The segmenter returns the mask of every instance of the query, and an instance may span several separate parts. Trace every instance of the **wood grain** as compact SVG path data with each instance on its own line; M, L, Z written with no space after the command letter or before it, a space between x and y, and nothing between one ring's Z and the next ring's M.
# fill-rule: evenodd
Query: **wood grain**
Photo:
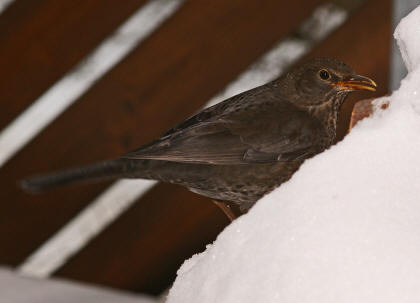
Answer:
M0 129L2 129L55 82L90 52L119 25L146 2L145 0L129 0L117 2L110 0L79 0L65 1L43 0L33 0L29 1L15 1L0 17L0 100L2 100L2 111L0 117Z

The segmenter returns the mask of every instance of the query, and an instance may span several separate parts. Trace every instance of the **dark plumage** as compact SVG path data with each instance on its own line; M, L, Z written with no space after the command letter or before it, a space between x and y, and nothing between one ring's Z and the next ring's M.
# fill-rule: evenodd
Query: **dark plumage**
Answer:
M356 90L375 90L376 85L371 79L356 75L348 65L336 59L318 58L310 61L269 83L242 93L204 110L177 125L155 140L117 159L44 176L35 177L22 182L22 187L30 191L39 191L60 185L73 183L88 179L137 178L153 179L185 186L192 191L209 197L217 201L228 201L239 206L245 212L261 197L290 178L304 160L322 152L333 143L336 133L337 116L341 106L349 92Z

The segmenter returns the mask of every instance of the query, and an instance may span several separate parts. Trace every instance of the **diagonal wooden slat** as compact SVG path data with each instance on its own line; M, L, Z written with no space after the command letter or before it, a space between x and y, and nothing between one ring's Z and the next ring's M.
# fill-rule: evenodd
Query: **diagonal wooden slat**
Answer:
M116 65L129 53L150 35L183 4L183 0L151 0L133 14L106 39L100 43L97 47L78 64L39 97L0 132L0 168L29 142L35 138L40 132L83 95L99 79Z
M39 196L26 195L16 188L15 181L28 174L75 165L115 156L151 139L176 122L191 114L242 70L283 37L295 28L321 1L297 1L291 4L288 11L282 10L283 5L277 1L220 1L189 1L179 13L111 72L100 81L57 121L49 127L32 143L1 169L0 176L2 182L1 200L14 202L2 204L0 212L0 238L5 245L0 252L0 262L15 265L19 264L37 247L102 191L105 185L98 185L61 189ZM304 3L307 11L299 9ZM149 216L146 211L143 216Z
M29 256L17 269L22 275L42 278L46 278L50 276L62 266L75 254L82 250L87 243L103 231L105 227L114 221L123 213L138 199L150 190L157 182L153 180L125 180L117 180L113 185L109 187L65 225L52 236L40 247Z
M13 0L0 0L0 14L4 12L8 7L10 5L15 1Z
M183 260L198 250L202 249L206 239L212 239L224 225L223 214L209 203L195 204L196 199L203 199L183 189L165 184L160 184L142 199L101 234L56 273L60 276L134 290L156 293L170 284L176 270ZM373 77L380 87L376 95L386 94L389 69L390 21L390 1L371 0L354 14L348 22L319 45L305 58L317 56L331 56L340 58L351 64L360 73ZM185 233L174 232L173 228L178 228L181 222L194 220L206 208L211 208L212 212L200 218L199 227L190 227L189 233L197 233L190 237ZM149 230L150 223L144 223L143 219L156 220L155 224L165 225L168 217L175 221L157 230ZM354 101L364 97L364 94L356 94L344 109L343 118ZM171 207L183 207L182 211L176 213L176 219L171 218L173 210ZM188 243L196 242L197 236L203 237L203 241L189 248ZM346 121L342 118L341 126L347 125ZM377 14L381 14L382 18L373 18ZM159 241L153 242L149 237L153 237ZM107 250L110 245L113 250ZM122 260L121 255L126 256Z
M4 127L63 75L89 53L119 25L147 1L145 0L130 0L117 2L110 0L83 0L65 1L43 0L33 0L29 1L14 1L0 17L0 77L0 100L2 100L2 111L0 117L0 130Z

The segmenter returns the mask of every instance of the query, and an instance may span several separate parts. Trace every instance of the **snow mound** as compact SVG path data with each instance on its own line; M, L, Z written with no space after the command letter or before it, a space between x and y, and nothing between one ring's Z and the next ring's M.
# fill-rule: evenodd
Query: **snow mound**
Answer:
M390 97L391 103L388 110L375 112L373 116L360 122L340 144L304 163L291 180L259 201L251 211L228 226L207 250L185 262L178 272L178 276L169 294L167 303L210 302L265 302L356 303L418 302L420 298L420 59L420 7L400 22L395 34L410 73L402 82L399 90Z
M420 35L420 17L419 19L420 11L420 6L415 9L407 16L401 20L395 31L394 36L396 39L403 59L408 71L410 72L417 68L420 62L420 39L418 38Z

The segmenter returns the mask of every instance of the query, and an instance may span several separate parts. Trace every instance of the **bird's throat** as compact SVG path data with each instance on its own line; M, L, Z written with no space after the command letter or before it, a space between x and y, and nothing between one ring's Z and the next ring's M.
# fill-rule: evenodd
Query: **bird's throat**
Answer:
M308 110L311 115L319 120L326 130L328 134L331 145L336 136L337 122L338 118L338 114L344 101L348 94L346 92L341 94L334 94L330 96L325 102L319 105L310 106Z

